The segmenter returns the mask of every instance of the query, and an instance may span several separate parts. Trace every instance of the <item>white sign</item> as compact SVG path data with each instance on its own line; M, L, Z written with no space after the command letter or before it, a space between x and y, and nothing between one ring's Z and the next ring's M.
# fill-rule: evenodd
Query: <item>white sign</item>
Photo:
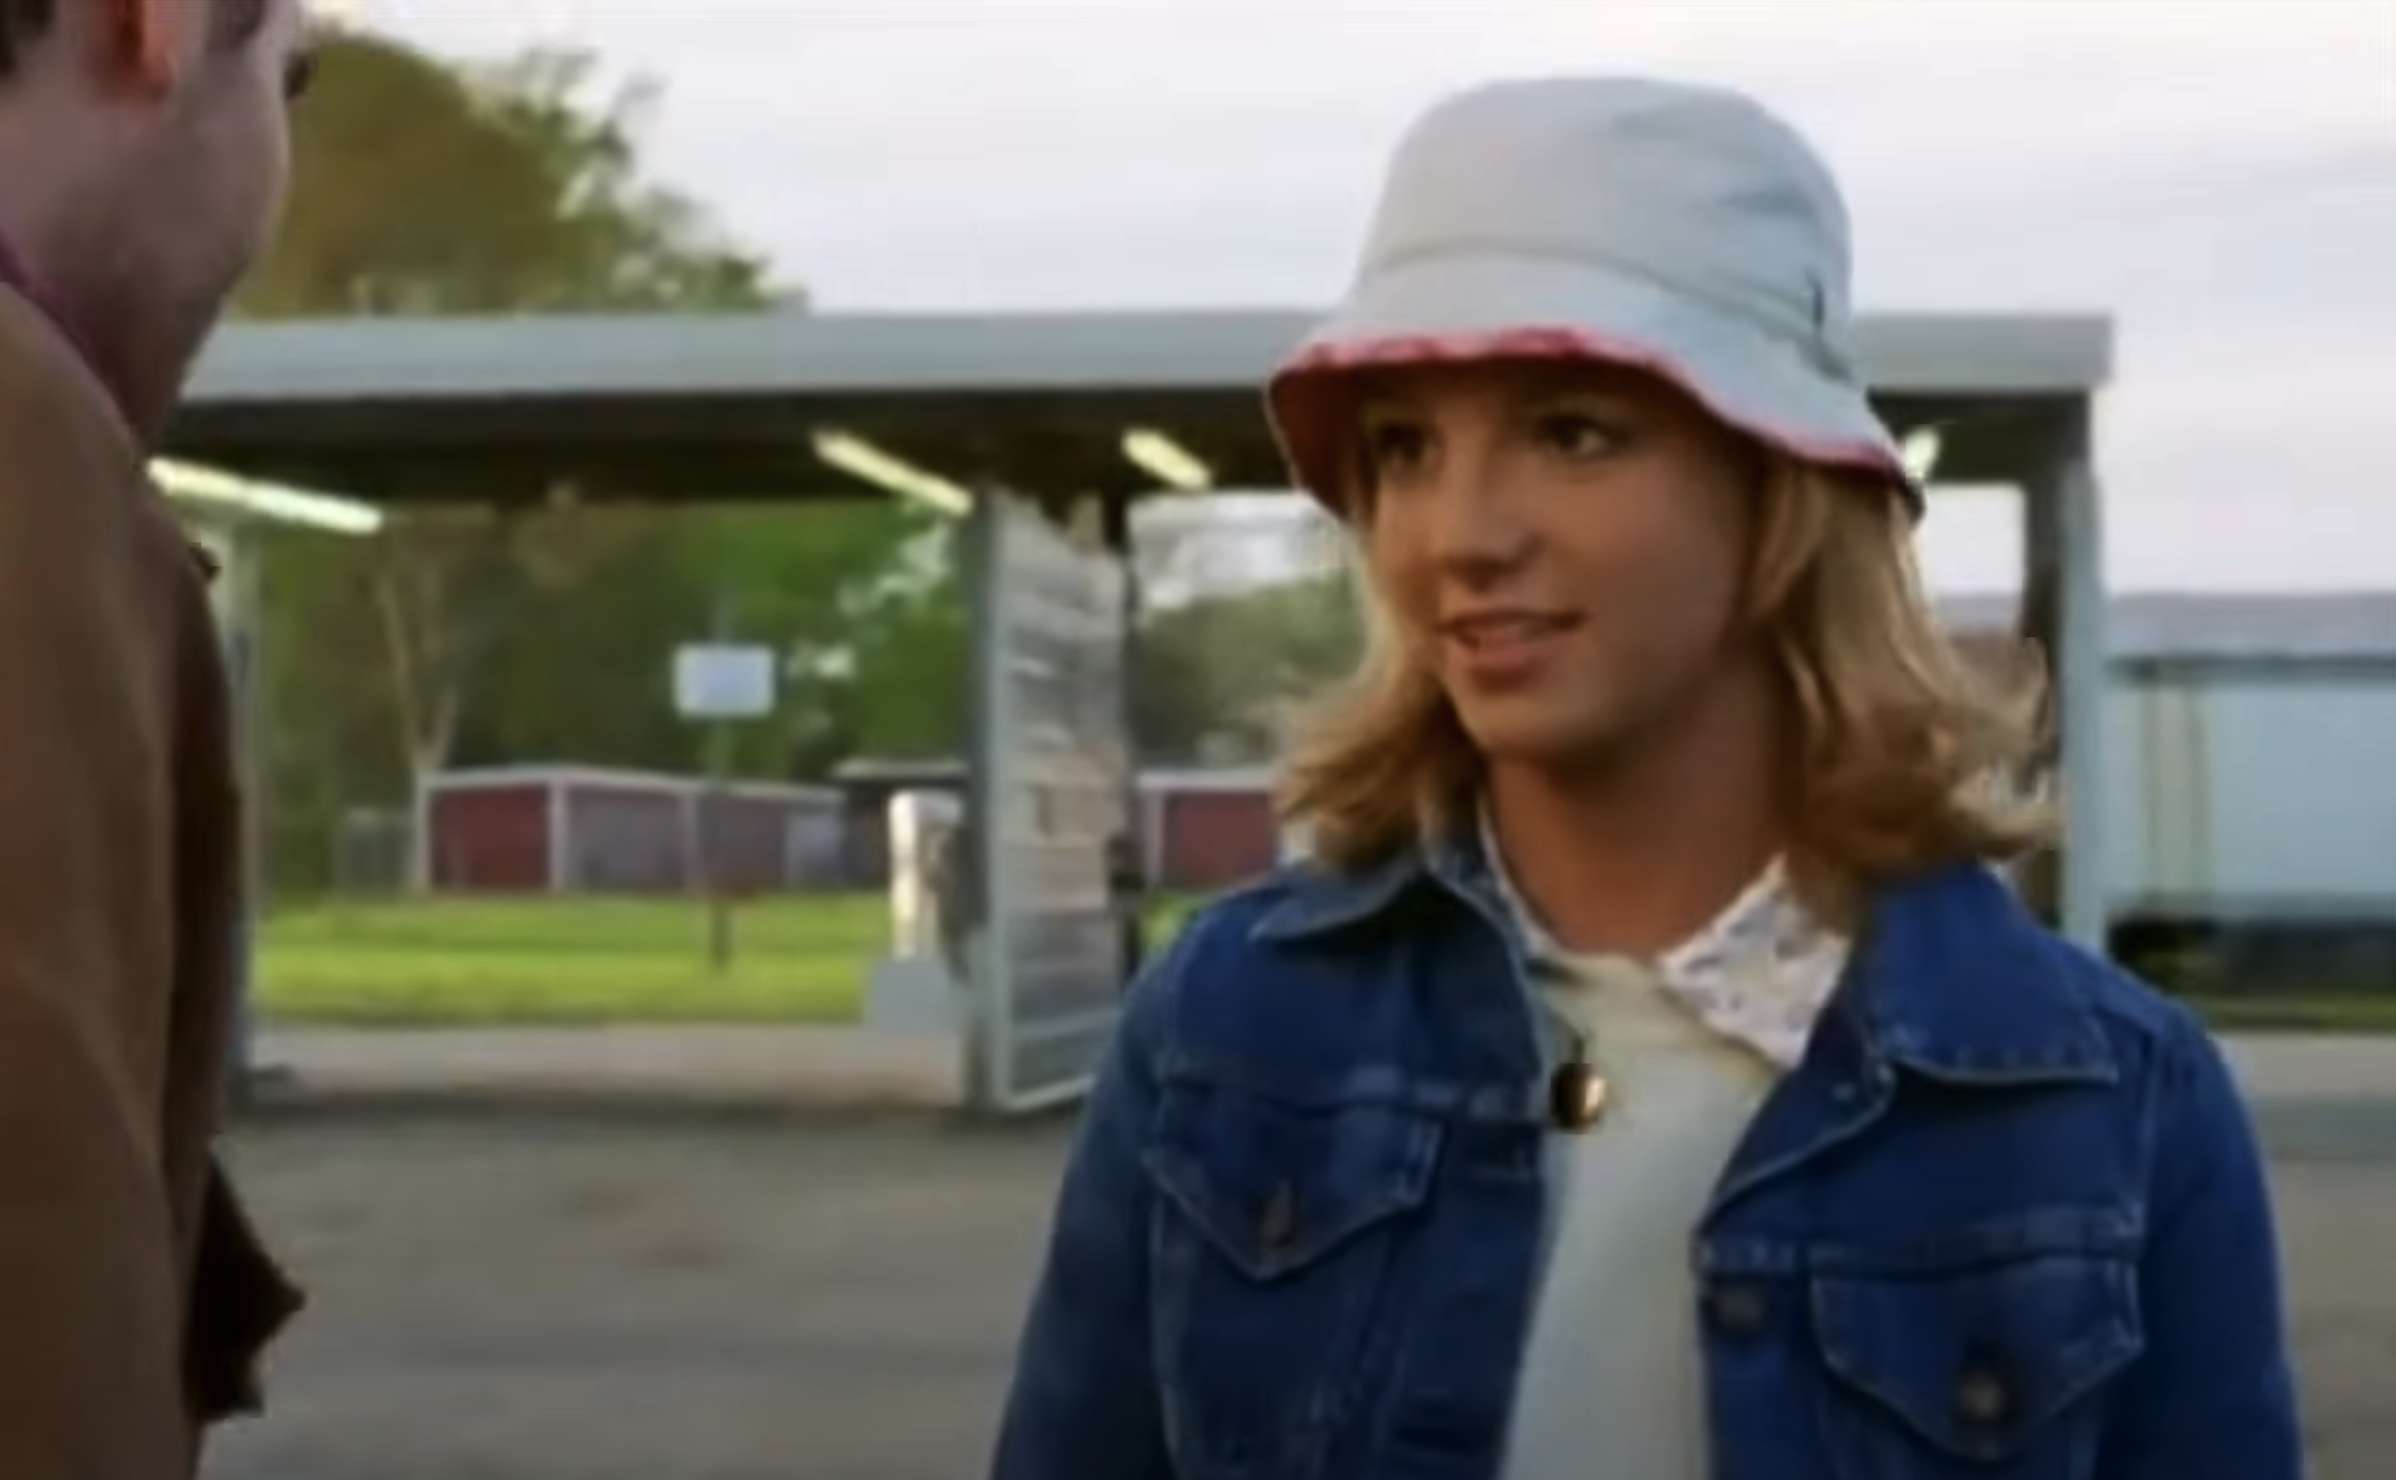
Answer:
M775 654L772 648L757 645L687 644L675 650L673 674L676 711L684 718L710 720L750 719L770 716L775 704Z

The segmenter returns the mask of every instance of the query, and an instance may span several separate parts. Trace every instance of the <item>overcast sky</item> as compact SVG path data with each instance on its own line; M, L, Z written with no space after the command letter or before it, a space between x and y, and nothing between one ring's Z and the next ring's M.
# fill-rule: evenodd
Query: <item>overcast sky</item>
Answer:
M2124 587L2396 586L2396 0L1376 0L365 0L375 20L438 52L487 56L533 40L570 40L665 88L650 144L657 173L704 201L827 309L1305 305L1330 300L1349 265L1385 154L1408 118L1445 90L1497 76L1566 71L1652 71L1742 86L1793 117L1841 170L1856 214L1866 308L2110 309L2122 324L2122 375L2102 408L2112 581ZM1928 556L1942 586L2008 585L2018 557L2009 509L1958 499L1933 515Z

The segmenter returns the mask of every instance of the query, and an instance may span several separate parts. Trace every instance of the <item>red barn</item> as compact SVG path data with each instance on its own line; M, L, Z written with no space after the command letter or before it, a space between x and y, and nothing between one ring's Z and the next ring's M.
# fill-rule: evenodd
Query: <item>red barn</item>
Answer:
M466 892L686 893L717 878L739 893L838 886L841 824L838 793L819 788L737 781L717 790L700 778L572 766L515 766L445 772L423 783L418 800L419 875L434 890Z
M1147 877L1155 889L1177 892L1210 892L1251 878L1271 868L1279 858L1281 832L1271 804L1271 775L1262 768L1177 769L1147 768L1140 775L1141 811L1138 820ZM846 847L852 882L866 888L887 883L889 865L885 822L890 796L902 790L927 790L962 796L965 767L953 759L858 758L837 767L833 778L848 799Z
M1260 769L1149 770L1141 778L1148 871L1153 888L1181 892L1209 892L1248 880L1270 869L1281 856L1281 829L1273 808L1271 774Z

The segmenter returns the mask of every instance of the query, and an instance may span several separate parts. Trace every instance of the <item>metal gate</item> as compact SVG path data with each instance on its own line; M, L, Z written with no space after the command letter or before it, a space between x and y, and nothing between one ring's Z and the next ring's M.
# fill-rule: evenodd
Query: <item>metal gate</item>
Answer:
M1026 500L993 491L978 500L965 530L974 599L975 706L966 828L976 877L968 893L976 907L966 1037L967 1102L979 1112L1013 1113L1071 1100L1085 1093L1116 1022L1128 962L1109 884L1110 847L1130 831L1131 764L1123 695L1129 577L1124 559L1101 548L1094 519L1068 530Z

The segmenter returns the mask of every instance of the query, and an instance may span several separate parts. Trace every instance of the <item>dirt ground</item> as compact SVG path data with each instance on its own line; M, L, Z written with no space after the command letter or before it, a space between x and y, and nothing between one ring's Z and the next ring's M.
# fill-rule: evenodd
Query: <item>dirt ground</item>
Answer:
M272 1418L228 1433L212 1457L211 1480L973 1480L983 1463L1026 1273L1058 1167L1057 1129L966 1133L919 1116L875 1121L313 1115L250 1126L238 1151L266 1219L315 1292L317 1305L280 1357ZM2314 1137L2327 1151L2283 1159L2278 1174L2320 1480L2379 1480L2396 1471L2396 1285L2385 1252L2396 1245L2396 1143L2384 1118L2369 1137Z

